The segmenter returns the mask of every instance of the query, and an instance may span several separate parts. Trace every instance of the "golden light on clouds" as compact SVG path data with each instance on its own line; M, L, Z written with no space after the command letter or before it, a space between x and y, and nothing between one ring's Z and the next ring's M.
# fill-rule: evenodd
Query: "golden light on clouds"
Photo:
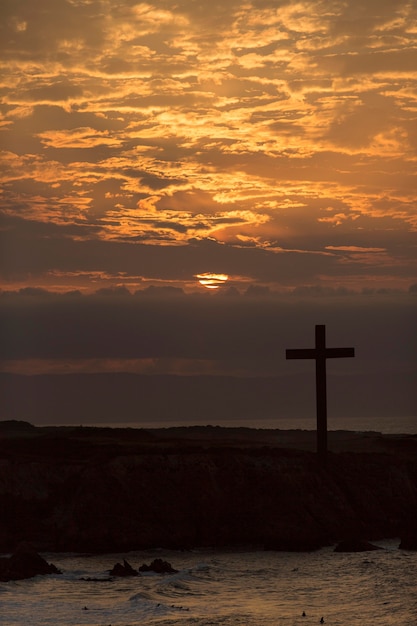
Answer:
M206 272L207 273L197 274L196 277L201 285L208 289L215 290L224 285L229 278L229 276L225 274L221 274Z
M417 268L414 239L417 228L417 47L417 6L407 0L350 0L293 0L254 2L189 0L140 2L100 0L24 0L4 6L1 21L0 101L2 230L10 248L2 278L4 285L47 285L49 275L80 278L72 284L78 288L84 278L97 271L118 285L120 274L166 285L193 285L195 268L213 267L212 259L219 255L225 274L242 277L242 286L252 282L278 289L308 284L393 285L406 289L416 280ZM385 255L382 268L377 253ZM84 290L92 288L85 278Z

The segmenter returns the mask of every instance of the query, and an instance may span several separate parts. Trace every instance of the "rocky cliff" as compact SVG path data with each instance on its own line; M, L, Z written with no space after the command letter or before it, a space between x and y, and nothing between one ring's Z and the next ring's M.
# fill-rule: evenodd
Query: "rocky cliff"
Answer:
M325 468L318 463L310 433L209 428L171 429L161 431L85 428L18 428L9 426L0 430L0 551L11 552L20 541L31 541L39 550L116 551L160 546L169 547L259 545L274 549L310 549L351 537L374 540L379 538L401 536L417 521L417 438L412 436L395 437L346 433L330 434L331 451Z

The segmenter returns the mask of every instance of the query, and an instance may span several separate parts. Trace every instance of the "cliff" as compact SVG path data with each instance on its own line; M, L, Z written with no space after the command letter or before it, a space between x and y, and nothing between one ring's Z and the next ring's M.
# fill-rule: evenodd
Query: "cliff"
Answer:
M30 541L39 550L66 551L117 551L161 546L168 547L259 545L275 549L311 549L354 536L369 540L403 535L417 519L417 436L384 436L377 434L329 433L330 451L326 468L319 465L314 451L314 434L303 431L268 431L246 429L196 428L149 430L86 428L36 428L11 422L0 429L0 551L11 552L20 541Z

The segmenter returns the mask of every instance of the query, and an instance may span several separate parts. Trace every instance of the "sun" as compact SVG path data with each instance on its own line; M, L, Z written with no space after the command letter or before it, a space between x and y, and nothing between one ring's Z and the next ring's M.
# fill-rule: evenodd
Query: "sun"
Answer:
M208 289L215 290L217 289L226 283L229 277L228 275L224 274L220 274L209 272L205 272L207 273L203 273L195 275L201 285Z

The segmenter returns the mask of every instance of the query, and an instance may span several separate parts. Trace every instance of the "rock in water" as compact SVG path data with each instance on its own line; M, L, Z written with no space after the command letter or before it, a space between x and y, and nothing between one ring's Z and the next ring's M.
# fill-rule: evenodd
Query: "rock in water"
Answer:
M110 572L111 576L123 577L134 576L138 576L139 574L125 559L122 564L118 563L114 566Z
M26 543L22 543L10 557L4 557L0 558L0 581L5 582L12 580L21 580L33 577L37 575L62 574L53 564L48 564L35 550L31 544Z
M147 572L152 571L158 573L176 573L179 571L172 567L170 563L161 559L157 558L152 561L150 565L144 564L138 568L140 572Z

